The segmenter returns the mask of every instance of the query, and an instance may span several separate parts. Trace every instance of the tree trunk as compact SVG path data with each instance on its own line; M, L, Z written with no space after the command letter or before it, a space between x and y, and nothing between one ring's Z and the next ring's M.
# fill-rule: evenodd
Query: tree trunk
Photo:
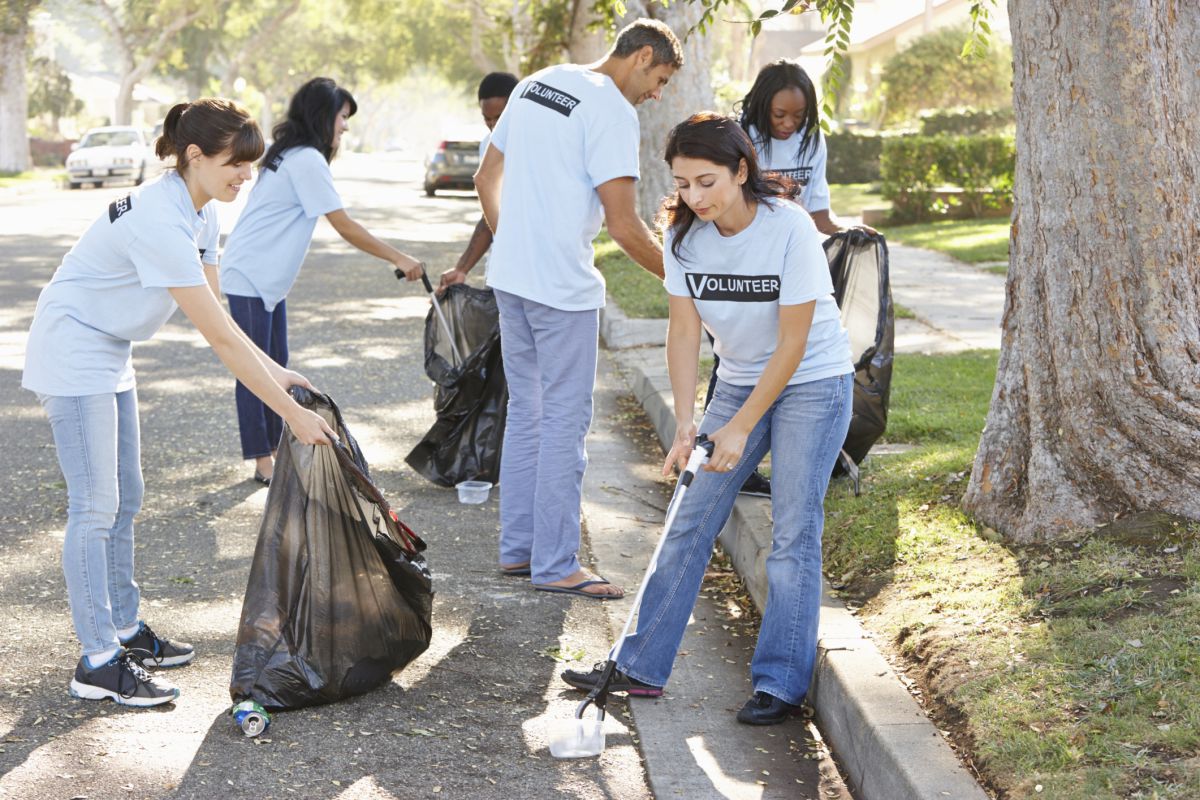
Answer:
M568 61L577 64L587 64L599 61L609 49L603 30L590 30L589 26L599 18L591 9L590 0L573 0L568 52Z
M712 108L714 101L711 78L710 37L696 33L684 43L685 66L675 74L663 92L661 101L648 100L639 107L641 126L640 152L641 178L638 183L638 198L640 215L648 221L652 220L663 198L673 191L673 182L668 168L662 159L668 133L677 124L695 112ZM696 3L673 3L665 9L656 2L627 2L628 12L623 21L624 25L639 17L655 18L670 26L681 40L701 16L702 10Z
M22 172L30 169L30 153L26 122L28 110L28 101L26 83L26 44L28 29L24 20L15 21L11 28L0 28L0 172Z
M1133 512L1153 509L1200 520L1200 245L1200 116L1200 85L1195 68L1200 54L1200 17L1187 4L1149 0L1097 4L1092 0L1010 0L1017 138L1014 215L1002 348L993 399L964 504L978 519L1016 542L1053 540Z

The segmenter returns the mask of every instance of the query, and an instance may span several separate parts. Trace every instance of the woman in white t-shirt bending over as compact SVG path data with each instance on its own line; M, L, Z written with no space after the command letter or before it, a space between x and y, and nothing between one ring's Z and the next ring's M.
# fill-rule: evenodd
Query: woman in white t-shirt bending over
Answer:
M227 100L209 99L175 105L166 116L155 154L175 158L177 167L109 205L68 253L39 298L28 339L22 386L36 393L48 415L68 494L63 564L72 618L83 652L69 687L73 696L147 707L173 701L180 692L173 686L146 671L143 661L164 667L186 664L193 658L192 646L160 636L138 618L140 593L134 578L134 519L143 499L138 410L131 342L151 339L178 307L182 309L231 372L286 421L300 441L323 445L334 432L318 415L297 405L284 390L296 384L312 388L306 379L275 364L246 338L222 309L215 294L219 226L213 200L233 201L264 147L261 131L245 111Z
M686 493L640 606L637 632L624 643L611 689L641 696L658 696L668 678L715 541L731 512L739 487L769 451L772 457L773 546L767 561L768 599L751 668L754 693L737 716L745 724L781 723L802 704L812 674L820 603L823 500L834 462L847 432L851 410L852 364L846 331L842 328L820 235L805 212L788 198L788 188L760 172L750 139L733 119L702 111L679 125L670 134L665 154L678 190L663 206L665 285L670 296L667 356L678 430L663 470L685 465L699 431L715 442L714 454ZM712 333L720 360L716 390L698 428L694 422L698 356L702 327ZM565 672L563 678L576 688L591 689L600 674Z
M311 242L318 217L325 216L340 236L352 245L402 271L409 281L420 279L423 269L420 262L382 241L349 216L335 187L329 165L338 151L342 137L358 107L352 95L329 78L319 77L307 81L291 98L286 119L273 128L274 141L262 161L255 186L225 245L219 283L227 297L232 317L252 341L280 365L287 366L289 355L285 298L297 278ZM254 480L268 485L273 474L273 458L283 429L279 417L239 381L235 393L243 459L255 460Z

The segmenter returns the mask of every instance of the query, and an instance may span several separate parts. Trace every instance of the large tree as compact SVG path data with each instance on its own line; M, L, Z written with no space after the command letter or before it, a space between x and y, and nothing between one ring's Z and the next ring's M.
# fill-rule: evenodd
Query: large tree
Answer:
M993 400L965 500L968 511L1016 541L1055 539L1133 511L1160 510L1200 520L1200 207L1200 73L1200 17L1193 4L1156 0L1098 4L1090 0L1011 0L1010 15L1013 38L1017 157L1011 257L1000 361Z
M114 107L113 124L129 125L132 120L133 98L135 87L157 68L176 43L181 31L207 14L219 16L232 0L90 0L117 46L121 61L121 81Z
M648 101L639 106L641 129L640 162L641 175L638 184L638 197L640 214L648 221L653 217L663 198L672 192L674 187L669 169L662 158L668 134L674 126L699 110L711 109L714 104L710 55L711 39L692 30L701 20L703 10L694 3L672 3L664 7L658 0L634 0L626 3L627 13L623 21L627 23L639 17L647 17L659 20L671 27L684 41L685 66L674 75L658 101Z
M26 66L30 16L41 0L5 0L0 7L0 172L23 172L31 166L26 122L28 105L26 81Z

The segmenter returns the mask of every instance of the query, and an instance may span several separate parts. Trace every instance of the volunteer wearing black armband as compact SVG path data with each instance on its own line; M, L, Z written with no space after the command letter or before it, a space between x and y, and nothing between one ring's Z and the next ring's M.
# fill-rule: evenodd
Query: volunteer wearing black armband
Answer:
M263 149L262 132L245 111L227 100L207 99L172 107L155 148L159 158L175 157L177 167L111 204L77 241L40 295L28 339L22 386L36 393L50 419L59 462L67 484L68 500L63 565L73 622L83 650L69 688L74 697L147 707L173 701L180 692L172 685L147 671L146 666L178 666L193 659L193 647L158 635L139 618L140 592L134 577L134 517L141 507L143 491L138 412L131 342L150 339L179 307L233 374L287 422L301 442L324 445L334 433L318 415L297 405L285 391L293 384L313 388L303 376L278 366L248 340L222 309L214 293L219 228L212 200L233 201Z

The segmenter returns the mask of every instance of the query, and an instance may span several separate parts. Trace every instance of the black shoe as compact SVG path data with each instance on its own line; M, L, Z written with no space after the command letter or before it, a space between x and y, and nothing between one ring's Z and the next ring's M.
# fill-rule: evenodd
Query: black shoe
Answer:
M769 479L765 477L757 471L750 474L739 491L739 494L750 496L769 498L771 497L771 484Z
M171 667L183 665L191 661L194 656L194 650L191 644L169 640L159 636L145 623L139 621L139 629L137 634L127 641L122 641L121 645L129 650L142 651L147 655L137 654L151 663L156 667Z
M737 715L737 722L752 725L772 725L780 723L792 716L803 714L802 706L790 704L765 692L756 691L752 698L747 701Z
M662 687L657 687L629 677L619 670L614 670L608 686L608 691L616 693L625 693L630 696L645 697L660 697L663 693ZM560 677L571 686L582 691L591 691L599 682L608 662L599 662L594 667L592 671L587 673L573 670L565 670Z
M150 707L172 702L179 696L179 690L172 685L150 674L144 667L139 657L128 650L121 649L110 661L94 669L89 669L85 658L80 658L69 691L73 697L90 700L110 699L119 704L140 707Z

